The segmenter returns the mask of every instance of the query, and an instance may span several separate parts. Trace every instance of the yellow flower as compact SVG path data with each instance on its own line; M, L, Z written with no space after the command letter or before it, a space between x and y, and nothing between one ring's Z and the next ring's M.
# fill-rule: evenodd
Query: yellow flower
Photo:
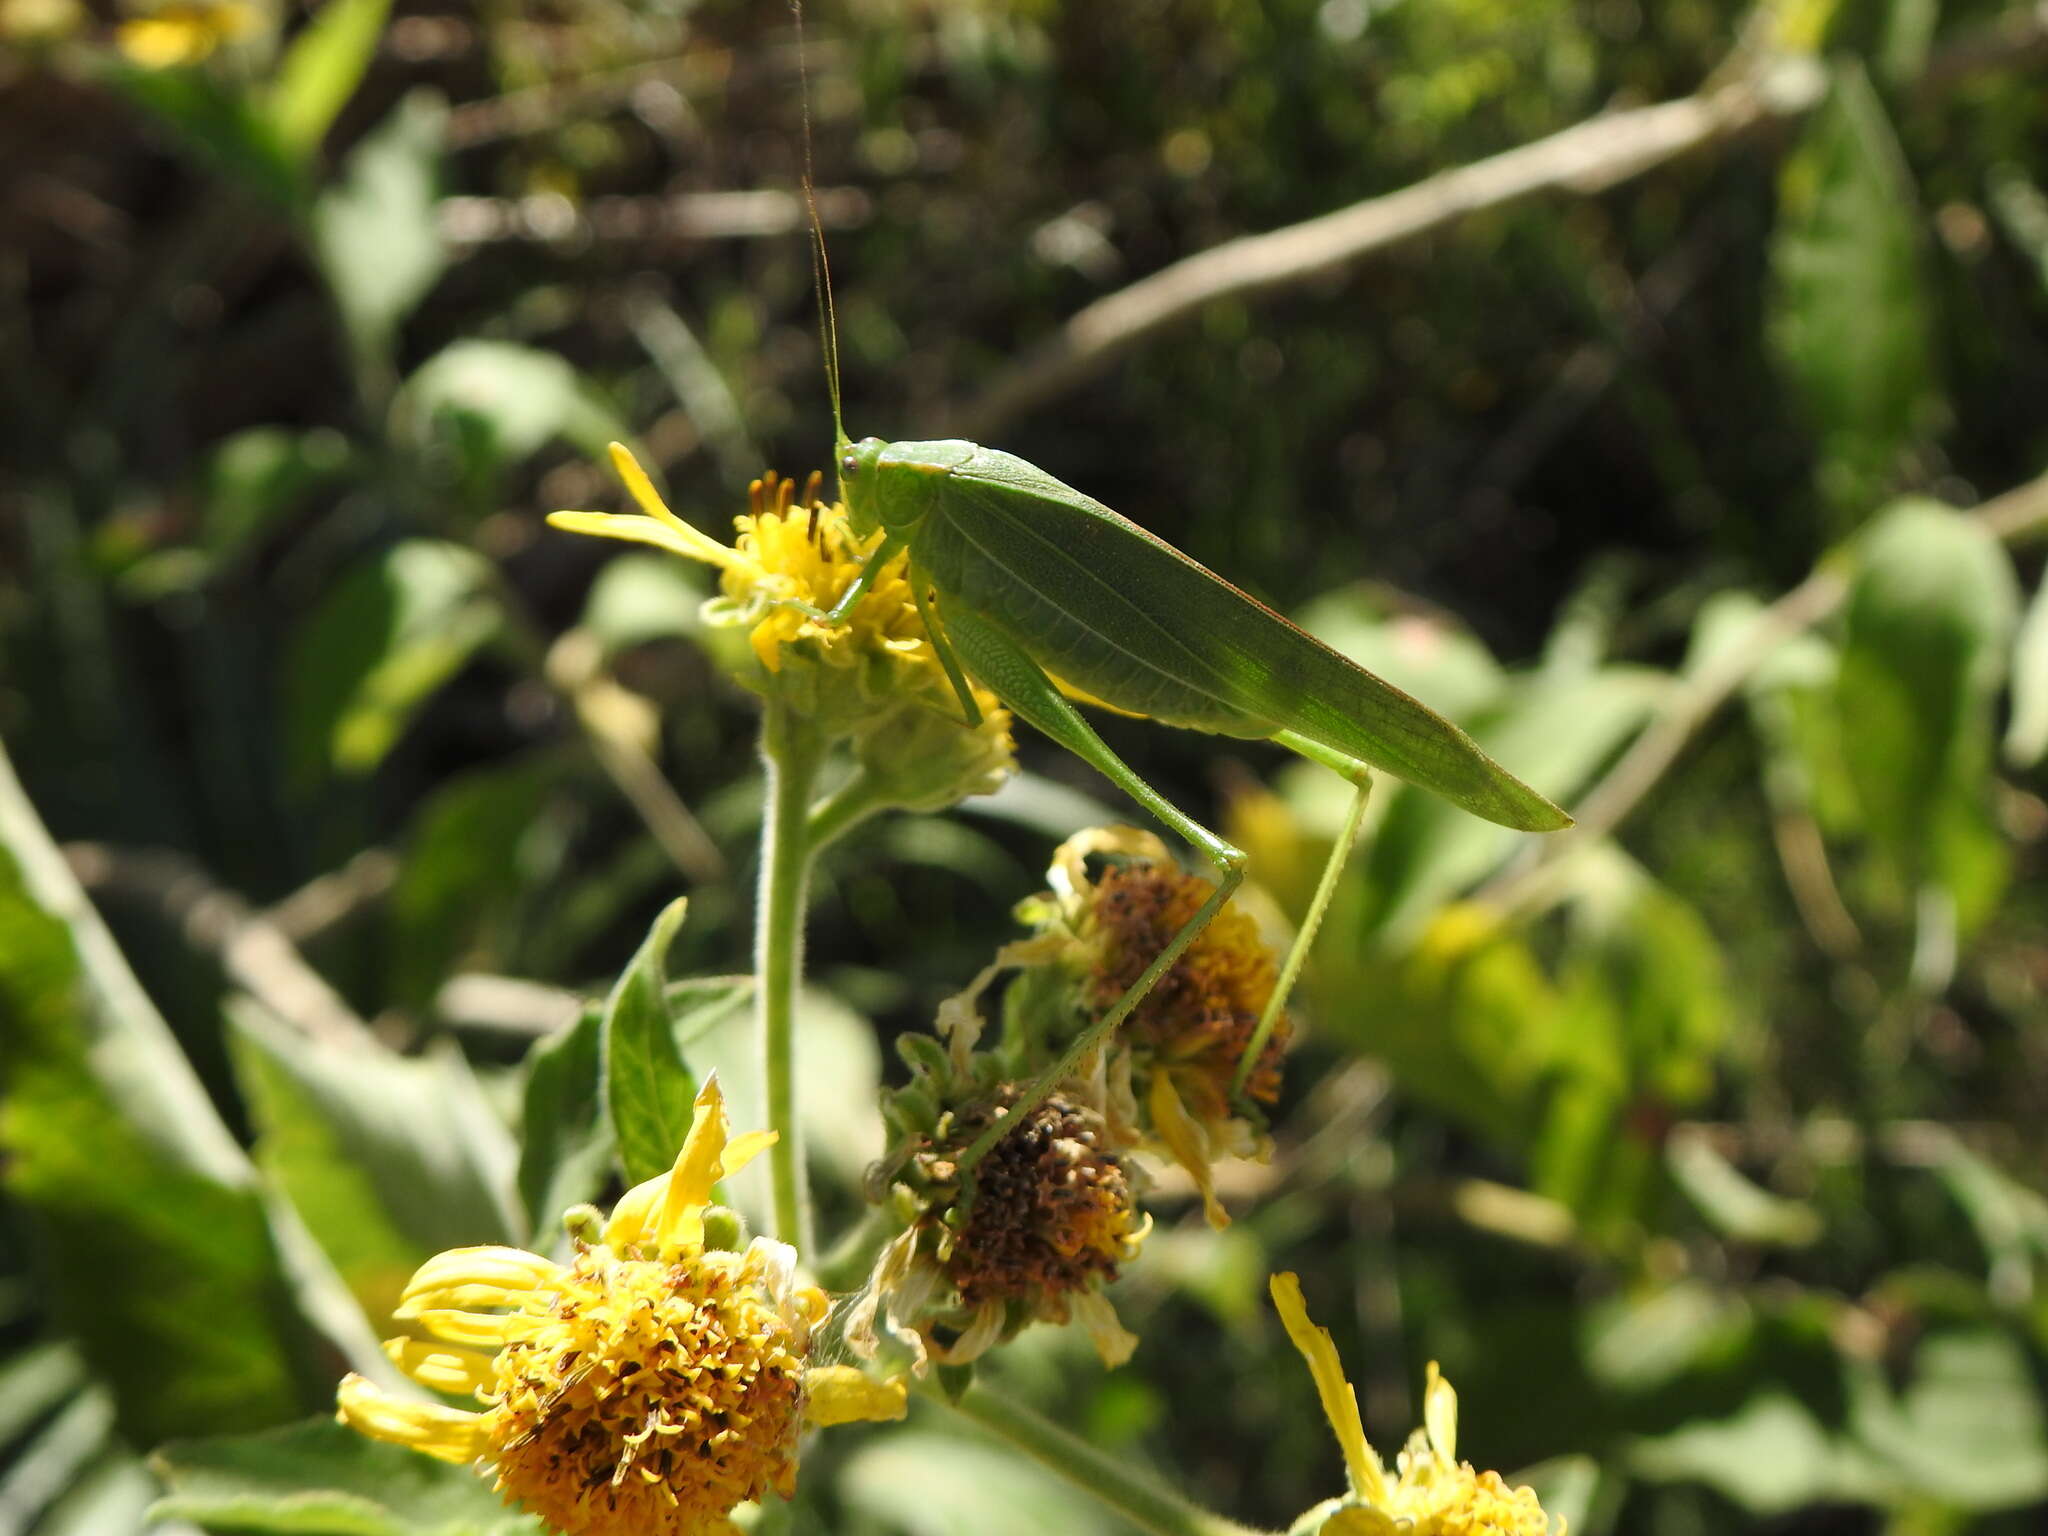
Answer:
M1550 1522L1530 1487L1508 1488L1497 1472L1480 1473L1456 1459L1456 1395L1434 1362L1429 1363L1424 1404L1424 1427L1415 1431L1397 1458L1397 1476L1390 1481L1379 1457L1365 1437L1354 1390L1347 1381L1330 1334L1310 1321L1296 1274L1281 1271L1270 1278L1270 1292L1291 1340L1308 1364L1327 1419L1337 1437L1346 1466L1349 1493L1314 1510L1296 1526L1334 1536L1549 1536ZM1555 1536L1566 1536L1560 1520Z
M798 495L796 483L770 474L750 486L750 512L735 519L737 538L728 548L674 515L626 447L613 443L610 459L642 512L624 515L569 511L551 513L549 524L570 531L648 544L720 570L720 595L704 605L708 624L746 629L749 664L735 669L741 683L816 723L828 738L854 738L856 757L879 791L875 799L911 809L933 809L996 788L1015 769L1009 714L987 689L972 688L983 720L970 729L913 599L907 553L892 557L843 624L827 624L803 609L829 610L842 598L883 538L879 529L864 537L854 532L843 504L822 502L815 474Z
M172 0L118 26L115 43L131 62L148 69L163 69L198 63L213 53L220 44L234 42L256 31L260 18L256 7L237 0Z
M793 1491L801 1424L902 1417L905 1391L845 1367L806 1368L812 1332L828 1312L824 1292L795 1282L795 1250L761 1237L741 1253L706 1248L705 1216L714 1186L775 1140L767 1131L729 1139L722 1095L714 1076L697 1096L691 1129L672 1169L622 1196L595 1245L580 1244L568 1266L514 1248L476 1247L442 1252L415 1273L396 1312L418 1335L387 1340L385 1351L407 1376L438 1393L475 1395L480 1412L398 1398L353 1373L338 1388L339 1417L358 1431L459 1464L480 1460L495 1468L497 1489L567 1536L686 1536L728 1532L735 1504Z

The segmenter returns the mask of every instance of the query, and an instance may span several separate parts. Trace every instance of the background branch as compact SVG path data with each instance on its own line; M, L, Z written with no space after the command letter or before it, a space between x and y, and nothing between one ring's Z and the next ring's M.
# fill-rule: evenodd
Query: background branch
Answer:
M1656 105L1605 113L1545 138L1294 225L1225 242L1174 263L1086 306L949 416L949 433L985 441L1020 416L1096 375L1137 344L1218 299L1296 283L1481 212L1551 190L1594 194L1703 147L1732 139L1760 122L1799 116L1819 103L1829 84L1823 64L1808 55L1769 55L1699 94ZM1930 57L1916 84L1922 93L1943 89L1986 69L2012 69L2036 62L2048 44L2048 3L2007 16Z

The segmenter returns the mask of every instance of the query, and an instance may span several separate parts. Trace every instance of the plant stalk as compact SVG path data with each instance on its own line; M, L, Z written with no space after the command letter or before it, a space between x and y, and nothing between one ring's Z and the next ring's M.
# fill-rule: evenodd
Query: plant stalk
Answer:
M1131 1466L1027 1408L976 1381L955 1402L927 1387L926 1393L1155 1536L1259 1536L1253 1529L1199 1508Z
M757 1007L768 1127L780 1134L768 1154L772 1191L773 1224L776 1237L807 1253L813 1250L811 1217L795 1085L795 1007L802 976L803 924L813 845L808 834L809 805L824 747L813 727L772 699L765 706L761 740L767 795L761 847L756 947Z

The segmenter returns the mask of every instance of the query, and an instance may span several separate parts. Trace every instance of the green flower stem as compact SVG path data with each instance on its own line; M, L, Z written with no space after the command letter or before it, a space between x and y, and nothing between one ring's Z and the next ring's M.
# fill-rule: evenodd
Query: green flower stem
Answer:
M794 1010L802 973L802 933L813 844L809 835L809 805L825 747L813 726L773 699L766 702L760 741L767 783L766 811L762 836L756 946L757 1004L764 1074L767 1125L780 1135L769 1151L775 1236L805 1252L811 1251L811 1219L794 1079Z
M813 855L869 817L889 808L894 804L881 781L864 769L857 769L849 779L810 810L805 834Z
M954 1402L928 1386L924 1394L944 1404L1155 1536L1258 1536L1254 1530L1199 1508L1122 1461L977 1381Z
M817 1282L829 1292L836 1294L855 1291L865 1282L882 1247L893 1234L894 1224L886 1210L871 1207L857 1224L846 1231L814 1265Z

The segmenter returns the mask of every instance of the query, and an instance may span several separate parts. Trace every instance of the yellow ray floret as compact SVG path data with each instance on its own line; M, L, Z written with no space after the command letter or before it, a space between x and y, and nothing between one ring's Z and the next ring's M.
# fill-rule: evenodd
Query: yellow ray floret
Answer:
M1456 1460L1456 1396L1434 1361L1428 1365L1423 1428L1415 1431L1397 1458L1398 1477L1390 1481L1378 1456L1365 1437L1354 1390L1347 1381L1331 1335L1308 1317L1297 1276L1285 1271L1271 1276L1270 1291L1291 1340L1309 1365L1322 1405L1344 1456L1350 1488L1348 1496L1331 1502L1319 1529L1326 1536L1550 1536L1553 1527L1531 1488L1509 1488L1497 1472L1479 1472ZM1563 1521L1558 1521L1554 1536L1565 1536Z

